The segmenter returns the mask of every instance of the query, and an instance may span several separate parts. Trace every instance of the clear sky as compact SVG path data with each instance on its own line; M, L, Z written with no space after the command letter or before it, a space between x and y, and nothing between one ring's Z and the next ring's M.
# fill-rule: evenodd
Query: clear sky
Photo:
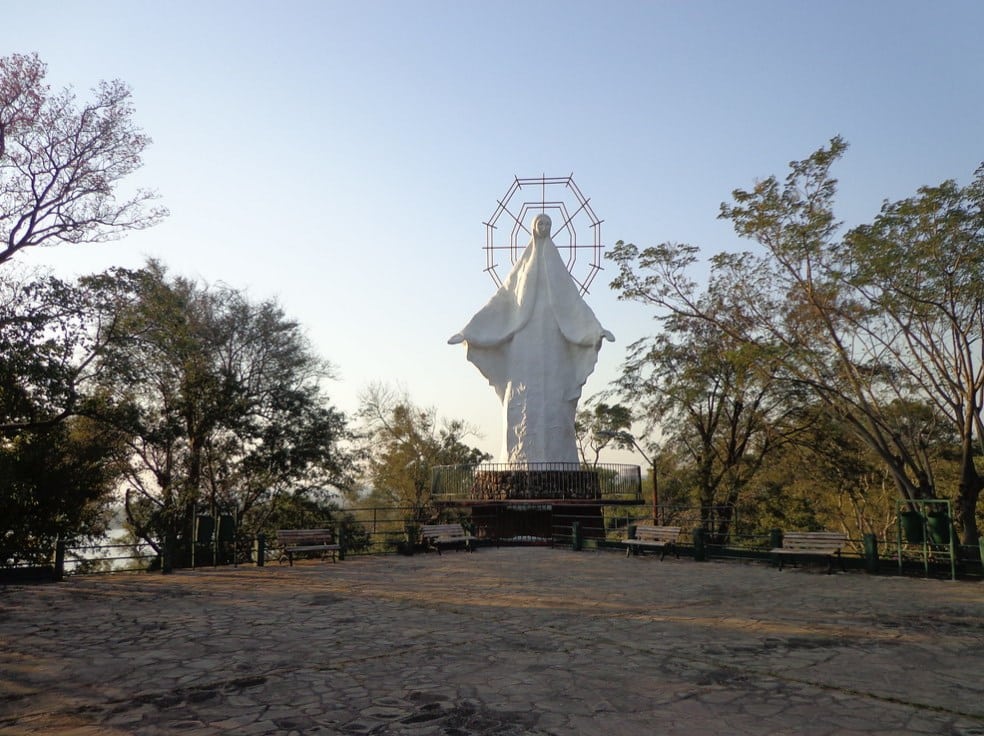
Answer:
M107 245L61 246L19 256L21 262L50 264L64 276L160 258L176 273L245 288L257 299L276 296L339 372L329 392L337 407L354 413L360 392L373 380L403 386L416 402L476 424L485 436L473 442L498 455L500 414L496 395L458 347L445 344L495 292L484 269L485 222L515 177L572 175L600 219L604 244L625 240L644 246L670 240L699 244L706 253L745 247L715 215L732 190L777 173L840 133L852 146L834 173L841 179L840 216L848 225L871 219L884 199L899 199L948 178L967 183L984 157L984 3L974 0L677 1L421 0L167 0L2 0L0 54L37 52L48 65L52 86L73 85L82 97L101 79L121 78L133 88L137 123L155 140L134 183L157 189L172 215L164 224ZM644 307L615 300L608 270L597 276L587 300L618 342L606 343L584 397L605 389L617 372L627 345L656 328Z

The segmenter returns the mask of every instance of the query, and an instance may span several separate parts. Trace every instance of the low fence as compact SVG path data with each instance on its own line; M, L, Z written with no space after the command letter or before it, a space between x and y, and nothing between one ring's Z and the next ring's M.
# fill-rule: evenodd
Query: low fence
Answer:
M644 505L527 503L445 507L441 512L441 521L460 522L475 531L481 545L537 545L566 546L574 549L625 550L620 542L628 536L631 525L653 522L653 508ZM781 530L756 530L731 507L661 507L657 510L660 524L682 527L680 551L697 559L770 560L769 550L781 545ZM978 577L984 575L984 541L980 548L960 546L955 551L924 541L917 545L891 535L881 539L869 534L851 541L843 556L847 566L877 572L946 577ZM150 546L117 540L79 545L57 544L49 565L0 566L0 582L59 579L67 575L156 570L162 569L161 558ZM419 509L394 507L357 507L340 510L320 524L340 530L345 556L420 552L418 520L435 520ZM265 562L275 561L279 555L273 538L260 545L255 538L236 539L233 554L226 564L258 564L257 553L265 545ZM216 565L220 557L203 553L198 558Z

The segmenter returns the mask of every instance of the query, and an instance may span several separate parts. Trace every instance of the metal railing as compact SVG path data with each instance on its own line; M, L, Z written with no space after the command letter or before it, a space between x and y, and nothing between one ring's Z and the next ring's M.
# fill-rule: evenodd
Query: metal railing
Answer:
M620 542L628 536L630 525L653 522L649 504L589 504L521 501L517 503L477 504L428 507L352 507L338 510L322 524L340 529L347 556L420 552L419 524L434 521L460 522L473 531L483 545L502 544L569 546L573 548L624 549ZM737 510L729 507L704 508L662 505L659 509L661 524L682 527L680 546L684 553L700 558L735 559L770 561L769 550L780 545L781 529L761 530L750 517L738 518ZM882 539L867 533L860 539L852 538L844 556L850 566L876 572L911 575L973 577L984 574L984 565L979 562L984 550L953 544L946 554L927 557L923 545L916 549L891 534ZM39 571L36 577L60 579L65 575L154 570L162 568L160 557L148 545L115 539L76 545L58 544L48 564L0 565L0 574L23 572L28 580L32 569ZM237 556L229 564L256 564L256 540L243 536L236 541ZM266 561L276 561L275 540L270 539ZM721 520L728 520L728 534L720 534Z
M642 499L640 466L620 464L530 463L515 464L499 463L483 463L478 465L439 466L433 469L431 495L436 502L479 502L556 500L579 501L598 501L604 503L637 503Z

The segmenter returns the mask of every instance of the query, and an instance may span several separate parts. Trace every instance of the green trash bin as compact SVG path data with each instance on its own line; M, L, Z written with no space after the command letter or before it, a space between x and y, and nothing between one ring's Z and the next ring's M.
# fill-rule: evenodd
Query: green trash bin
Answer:
M706 530L702 527L698 527L693 530L693 537L694 557L695 561L707 561L707 551Z
M865 568L868 573L877 573L879 568L878 544L876 535L871 533L863 534L863 543L865 563Z
M924 541L924 530L925 520L922 514L918 511L909 510L900 513L899 517L904 539L908 544L922 544Z
M770 530L769 537L769 549L781 548L783 541L783 534L782 529L775 528Z
M266 537L264 533L260 531L255 538L254 548L255 562L256 566L261 567L265 565L266 547Z

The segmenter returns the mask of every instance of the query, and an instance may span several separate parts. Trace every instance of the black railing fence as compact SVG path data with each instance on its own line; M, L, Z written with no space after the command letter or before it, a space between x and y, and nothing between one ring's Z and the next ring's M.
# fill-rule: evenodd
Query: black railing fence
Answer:
M433 469L431 495L435 502L530 501L548 500L595 501L606 503L641 502L641 469L635 465L601 463L597 464L559 463L483 463L478 465L439 466Z
M421 523L460 522L478 537L479 545L546 545L585 549L624 549L620 542L627 538L633 525L653 523L653 507L646 503L589 503L558 500L452 504L440 503L424 507L352 507L338 510L318 524L336 529L345 556L416 553L425 550L418 535ZM658 513L660 525L681 527L680 553L702 559L770 560L769 550L781 545L782 529L759 529L755 520L740 516L734 507L659 506ZM80 544L58 543L52 552L50 564L16 564L10 560L0 562L0 582L35 579L59 579L68 575L169 569L157 550L144 543L128 541L121 532L103 541ZM923 543L916 546L891 534L881 538L867 534L849 540L850 547L842 553L850 565L884 573L950 575L949 551ZM276 564L280 555L275 536L261 540L239 534L232 543L232 553L220 555L203 546L195 557L199 567L220 564ZM981 561L984 544L980 547L958 547L956 575L977 577L983 574Z

